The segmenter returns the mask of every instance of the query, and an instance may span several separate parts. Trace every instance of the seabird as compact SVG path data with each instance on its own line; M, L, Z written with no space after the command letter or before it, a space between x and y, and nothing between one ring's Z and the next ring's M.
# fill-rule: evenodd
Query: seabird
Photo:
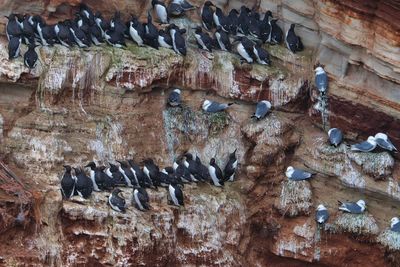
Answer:
M196 157L195 161L197 165L197 169L199 177L201 177L201 180L206 181L210 181L210 176L208 168L203 164L202 163L200 158L198 157L200 156L196 156Z
M101 187L104 181L104 177L98 174L96 176L96 165L94 162L90 162L85 166L84 166L85 168L89 167L90 169L89 174L91 175L89 176L92 182L94 191L98 191L96 192L102 191L98 188Z
M266 100L261 100L263 101L258 102L256 106L256 110L255 112L251 117L251 118L255 118L258 120L263 119L267 114L270 110L271 108L271 104L270 102Z
M175 175L181 179L183 183L188 183L192 182L192 180L191 175L189 170L185 165L184 163L178 160L173 163L173 168L175 172Z
M119 167L111 163L109 163L110 167L106 169L105 173L110 177L112 177L113 180L115 185L127 185L124 175L119 171Z
M271 11L267 11L262 21L259 22L260 34L260 38L263 43L268 42L270 41L271 35L271 27L269 21L271 16L272 19L272 15Z
M193 182L197 182L202 179L201 178L199 175L199 171L198 166L196 162L193 158L193 156L192 154L187 152L187 153L184 154L185 157L183 162L185 166L188 170L190 174L191 180L195 181Z
M171 1L167 9L168 15L173 16L179 16L183 14L185 10L183 8L179 3L179 0L174 0L172 1Z
M291 24L289 30L287 31L285 40L287 48L292 52L295 53L303 50L303 45L301 41L301 38L297 36L294 30L295 26L295 24Z
M119 48L126 47L126 44L124 38L124 33L114 30L107 30L105 34L105 38L107 42L108 43L113 46Z
M71 23L69 28L73 36L75 41L81 49L82 48L86 48L90 46L91 42L89 38L85 32L77 25L75 23Z
M216 7L216 11L213 14L213 20L216 27L221 27L222 30L228 33L229 31L229 21L227 17L223 14L222 10L218 7Z
M6 17L8 20L7 24L6 25L6 34L9 41L11 40L11 37L21 37L22 33L21 23L18 20L18 18L16 14L11 13L8 17L7 15Z
M28 15L24 15L24 17L22 23L21 22L22 35L26 44L35 44L35 30L33 25L32 16Z
M324 205L320 204L320 206L319 204L316 210L316 213L315 218L318 224L322 224L326 222L328 220L329 216L328 210L327 209Z
M58 40L63 46L69 47L73 46L73 42L75 41L71 31L69 27L70 23L69 21L66 21L62 22L58 22L54 27L55 32Z
M160 186L159 176L159 172L160 172L158 167L154 162L152 159L145 159L144 161L144 165L143 170L145 175L150 179L151 179L153 185L157 188L157 186Z
M391 220L391 231L398 232L400 232L400 221L398 217L393 217Z
M174 89L169 95L167 101L169 105L173 107L180 106L181 104L181 90L179 89Z
M271 65L269 53L258 44L257 44L253 46L253 53L256 59L256 60L259 64L266 65L270 66Z
M162 24L168 24L169 22L169 20L167 10L165 4L157 0L152 0L151 5L152 3L153 8L159 19Z
M230 34L235 35L237 34L238 20L238 14L239 14L237 10L236 9L232 9L229 13L228 16L229 26L228 24L229 32Z
M65 168L65 172L62 178L61 183L61 190L64 198L67 199L71 198L73 196L75 187L75 179L72 177L71 172L71 166L67 165L62 166Z
M236 48L238 53L243 59L247 61L247 63L253 63L253 57L252 59L253 49L254 43L246 37L240 37L235 39L235 41L239 41Z
M210 1L206 1L203 6L201 13L202 21L202 23L205 29L209 31L214 27L213 11L211 7L212 6L216 6Z
M29 44L29 47L27 51L25 52L24 57L24 62L25 66L31 69L35 67L37 63L38 57L38 55L35 50L36 45L33 43L34 44Z
M109 22L106 21L102 16L100 12L97 12L94 17L96 25L100 28L102 33L102 37L105 38L105 33L110 27Z
M37 30L39 34L40 39L43 46L52 46L56 41L57 37L53 25L48 25L43 21L41 21L37 23Z
M237 169L237 167L238 161L236 157L236 153L237 149L235 149L234 152L230 153L228 162L227 163L224 169L224 181L229 181L233 182L234 180L235 173Z
M331 144L332 145L336 147L339 146L342 141L343 137L342 131L340 129L336 128L331 128L328 132L329 140Z
M20 50L22 38L20 37L12 36L8 44L8 48L9 60L16 58L20 56Z
M377 145L377 143L374 137L373 136L369 136L367 140L357 144L351 145L351 151L358 151L365 152L369 152L375 149Z
M171 35L170 34L165 32L165 31L161 29L160 31L159 29L158 42L162 48L163 47L169 49L171 49L173 44L172 41Z
M138 187L133 190L132 204L133 203L134 203L137 209L138 209L142 211L150 210L149 199L148 193L147 192L145 188Z
M170 33L173 43L173 48L176 53L180 55L186 56L186 52L187 52L186 48L186 44L185 40L182 35L182 33L178 27L174 24L170 24L169 28Z
M327 92L328 86L328 78L326 73L323 68L319 66L315 70L315 84L320 93L323 95Z
M94 23L94 16L93 12L86 4L82 3L81 2L80 7L79 15L83 18L90 24L90 23Z
M249 33L249 15L250 9L244 6L241 6L240 13L238 19L238 28L237 26L238 31L244 35L248 35Z
M269 22L271 29L270 43L273 44L279 44L282 42L283 32L281 28L277 25L277 19L272 19L272 17L269 17Z
M119 188L115 188L117 189L114 189L110 195L109 194L108 202L112 209L119 212L125 213L126 209L126 203L124 198L118 195L122 192Z
M85 198L85 199L89 198L93 190L93 184L90 178L86 176L86 174L79 168L74 168L75 172L76 179L75 190L79 196Z
M174 184L170 184L168 187L168 191L170 196L172 200L172 203L176 206L184 206L184 201L183 192L180 186L181 185Z
M212 113L214 113L226 110L229 106L233 105L235 103L219 103L214 101L206 100L205 100L202 105L202 109L207 112Z
M140 23L136 17L132 16L131 22L130 20L129 23L129 34L132 39L137 45L142 46L144 41L143 40L145 32L144 26Z
M224 51L231 51L231 43L229 37L229 35L224 31L223 31L221 27L217 26L217 29L214 34L215 35L215 39L220 49Z
M147 24L145 24L145 28L144 41L146 44L156 49L160 48L159 47L158 38L158 32L157 28L153 25L152 21L152 17L149 11L148 13Z
M185 0L173 0L172 2L179 4L183 9L185 11L187 11L195 8L194 6Z
M90 36L93 43L94 44L98 46L99 45L104 42L104 39L103 34L101 28L96 24L94 23L90 25L89 30Z
M128 162L131 168L132 173L134 174L141 188L150 188L154 187L154 186L150 178L146 176L142 169L136 164L135 163L133 159L129 159Z
M356 214L360 214L364 212L366 208L366 204L364 200L358 200L356 203L352 202L342 202L338 201L340 206L339 205L339 210L344 211L350 213Z
M131 170L131 168L126 162L117 160L118 163L120 163L119 170L123 175L128 186L128 187L139 186L139 184L137 178Z
M303 170L294 168L291 166L289 166L286 171L285 173L288 179L291 180L297 181L301 180L305 180L311 178L312 174Z
M397 151L397 149L392 143L386 134L382 133L377 133L375 136L375 140L377 144L377 145L386 150L391 151Z
M223 186L224 184L224 177L222 172L218 165L216 163L215 158L211 158L209 168L208 168L212 181L215 186Z
M127 27L121 18L121 13L118 11L117 10L114 14L114 15L110 22L110 29L120 33L125 34L127 31Z
M209 33L204 33L202 32L202 28L199 26L193 29L195 29L195 37L199 48L207 51L212 52L212 48L213 42L212 38L207 34Z

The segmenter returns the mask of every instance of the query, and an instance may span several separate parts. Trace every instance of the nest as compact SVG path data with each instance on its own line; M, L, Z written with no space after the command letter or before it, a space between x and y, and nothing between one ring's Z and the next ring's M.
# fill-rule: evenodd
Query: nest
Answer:
M333 224L330 230L334 232L346 232L358 235L369 236L378 234L379 230L378 226L375 220L372 215L366 214L356 214L344 213L338 216L336 220Z
M312 194L309 183L308 181L298 181L286 180L283 184L280 197L278 201L280 202L276 205L281 214L290 217L294 217L300 215L310 215L310 208L312 205Z
M378 236L377 241L386 247L390 250L400 250L400 233L398 232L391 231L390 229L387 229L384 231Z

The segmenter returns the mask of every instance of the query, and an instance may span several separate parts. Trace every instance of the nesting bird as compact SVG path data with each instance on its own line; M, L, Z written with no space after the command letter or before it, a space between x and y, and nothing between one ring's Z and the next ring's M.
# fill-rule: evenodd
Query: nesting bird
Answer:
M202 105L202 109L207 112L212 113L220 112L225 110L230 106L234 104L235 103L219 103L214 101L206 100L205 100Z
M341 130L337 128L331 128L328 132L328 133L330 144L336 147L339 146L342 141L343 137L343 134Z
M342 202L338 201L340 206L339 205L339 210L350 213L355 214L360 214L364 212L366 208L366 204L364 200L359 200L356 202Z
M291 180L295 181L306 180L310 178L311 178L312 174L303 170L295 168L294 168L291 166L289 166L286 171L285 173L288 179Z
M318 224L324 224L329 218L329 214L327 209L324 205L320 204L317 208L316 211L315 220L316 220Z
M255 112L251 117L251 118L255 118L258 120L263 119L267 114L270 110L271 108L271 104L270 102L266 100L261 100L263 101L258 102L256 106L256 110Z
M246 37L240 37L235 41L239 41L236 48L239 55L248 63L253 63L253 57L252 59L253 49L254 43Z
M173 107L180 106L181 104L181 90L179 89L174 89L169 95L167 100L168 104L169 105Z
M210 31L214 26L213 9L210 7L215 5L210 1L206 1L203 6L202 10L201 11L201 15L203 27L207 30Z
M357 144L351 145L351 151L369 152L373 151L376 147L377 145L377 141L376 143L375 137L371 136L369 136L367 140Z
M382 133L377 133L374 138L378 146L386 150L391 151L397 151L397 149L392 143L386 134Z
M315 84L317 88L322 95L326 94L328 87L328 78L325 70L321 67L320 66L315 69Z
M400 232L400 219L398 217L394 217L391 219L391 223L390 227L391 231L396 232Z
M301 38L297 36L294 30L295 26L295 24L291 24L289 29L287 33L286 32L286 36L285 40L287 48L292 52L295 53L303 50L303 45L301 41Z
M223 31L221 27L217 27L217 29L214 34L215 38L216 41L220 49L224 51L231 51L231 43L229 37L229 35L224 31Z
M184 199L183 192L180 186L176 184L170 184L168 187L168 192L171 198L173 205L178 206L184 206Z
M86 176L82 169L76 168L74 168L75 172L75 176L76 176L75 180L76 180L75 186L75 190L79 196L85 198L85 199L89 198L92 193L93 189L93 184L90 178Z

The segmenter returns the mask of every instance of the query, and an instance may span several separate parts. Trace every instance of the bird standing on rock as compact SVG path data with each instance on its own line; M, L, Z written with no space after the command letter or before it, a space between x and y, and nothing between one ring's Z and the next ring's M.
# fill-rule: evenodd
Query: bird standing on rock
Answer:
M303 50L303 45L301 41L300 37L297 36L294 30L295 28L295 24L291 24L289 29L287 33L286 34L286 38L285 40L287 48L292 52L295 53Z
M143 46L144 42L143 40L144 38L145 31L144 26L140 23L136 17L132 15L132 19L129 22L129 34L132 40L139 46Z
M206 100L205 100L202 105L202 109L207 112L212 113L220 112L225 110L229 107L235 103L219 103L214 101Z
M174 89L169 95L167 101L169 105L173 107L180 106L181 104L181 90L179 89Z
M343 137L342 131L340 129L336 128L331 128L328 132L329 140L331 144L332 145L336 147L339 146L342 141Z
M322 95L325 95L327 91L328 87L328 78L326 73L324 69L320 66L318 66L315 70L315 84L317 88Z
M364 213L364 212L366 208L366 204L364 200L358 200L356 203L352 202L344 202L338 201L339 205L339 210L350 213L355 214L359 214Z
M373 136L369 136L367 140L357 144L351 145L351 151L369 152L373 151L376 148L377 144L377 143L374 137Z
M145 188L138 187L134 189L133 192L132 202L135 204L136 208L142 211L150 210L149 199L149 197L147 192Z
M222 172L220 168L217 164L215 160L215 158L211 158L209 166L209 173L211 177L212 181L214 185L220 187L224 185L224 177Z
M93 184L90 178L86 176L82 169L78 168L74 168L75 172L76 179L75 190L80 197L82 197L86 199L90 197L92 193L93 189Z
M200 26L193 29L195 29L195 37L199 48L207 51L212 52L213 41L211 37L206 33L204 33L203 34L202 29Z
M236 149L229 155L229 159L224 169L224 181L229 181L233 182L234 180L235 173L237 169L238 161L236 157L236 153L237 149Z
M20 49L22 40L21 37L12 36L8 44L8 48L9 60L16 58L20 56Z
M76 181L75 180L72 176L71 171L71 166L67 165L64 165L65 171L61 181L61 191L64 198L67 199L71 198L74 194L75 184Z
M151 4L161 23L162 24L168 24L169 22L168 13L165 4L157 0L152 0Z
M174 24L170 24L168 28L167 29L169 30L172 40L173 44L173 48L176 53L180 55L186 56L187 49L186 48L186 43L184 37L182 36L183 32Z
M217 29L214 34L215 35L215 39L220 49L224 51L231 51L231 43L228 34L222 30L222 28L218 26Z
M108 202L112 209L119 212L125 213L126 209L126 203L124 198L118 195L122 192L119 188L117 188L113 190L108 199Z
M323 205L322 204L318 205L315 218L318 224L324 224L329 218L329 214L326 207Z
M24 62L25 66L31 69L35 67L37 63L38 57L38 55L35 50L36 45L34 44L29 44L29 46L27 52L25 52L24 57Z
M202 9L201 12L202 23L205 29L209 31L214 27L213 11L211 7L215 5L210 1L206 1L204 4Z
M295 181L306 180L310 178L311 178L312 174L303 170L294 168L291 166L289 166L286 171L285 173L288 179L291 180Z
M375 138L377 145L386 150L391 151L397 151L397 149L392 143L386 134L382 133L377 133L375 136Z
M168 191L172 201L173 205L178 206L184 206L184 201L183 192L180 186L176 184L170 184L168 187Z

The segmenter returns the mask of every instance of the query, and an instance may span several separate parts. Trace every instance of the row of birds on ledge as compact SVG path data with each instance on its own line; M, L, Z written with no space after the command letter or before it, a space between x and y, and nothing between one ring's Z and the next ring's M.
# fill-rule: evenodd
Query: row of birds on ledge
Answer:
M170 16L178 16L195 7L184 0L173 0L168 9L163 2L152 0L152 6L160 24L169 24L165 29L159 29L154 25L150 10L148 13L147 22L143 24L134 16L128 22L124 22L118 10L110 21L106 20L99 12L95 13L86 4L81 4L74 20L68 19L49 26L40 15L29 15L9 14L6 31L9 42L8 48L9 52L9 60L20 56L21 43L28 44L28 49L24 56L24 62L27 67L34 68L39 58L35 50L38 41L43 46L50 46L58 43L67 47L77 45L81 48L86 48L92 45L99 45L105 42L115 47L126 47L125 38L130 39L140 46L147 45L157 49L161 46L173 50L180 55L186 56L186 39L182 36L186 33L186 29L181 29L169 21ZM195 37L199 48L211 52L214 48L231 52L233 44L237 43L236 49L242 60L251 63L256 61L260 64L270 65L269 53L261 47L261 43L280 44L283 40L283 31L277 24L277 19L273 19L271 11L267 11L262 18L261 14L244 6L240 7L240 13L234 8L226 16L222 10L210 1L206 1L200 10L201 14L202 24L206 31L214 31L213 37L203 30L201 26L195 27ZM294 30L296 24L292 24L286 34L285 41L287 47L293 54L304 49L300 38L296 34ZM234 39L232 44L230 34ZM251 39L255 39L254 43Z
M61 181L61 191L65 199L70 199L74 194L84 198L89 198L93 191L97 191L113 189L109 197L108 202L112 209L121 212L125 212L126 207L126 203L124 198L118 195L122 191L116 186L124 186L133 187L132 201L139 210L144 211L150 209L149 199L146 188L152 188L157 190L159 186L166 188L173 205L180 206L184 206L183 188L185 183L209 182L213 185L219 187L223 186L225 182L230 181L233 183L238 164L235 151L230 154L223 172L216 162L215 158L211 158L208 168L203 164L198 156L194 156L188 152L174 161L172 167L159 168L152 159L144 159L142 168L131 159L126 161L118 161L119 165L109 163L109 167L102 166L98 166L93 162L89 162L84 168L90 168L88 177L81 168L72 168L68 165L64 165L65 171Z

